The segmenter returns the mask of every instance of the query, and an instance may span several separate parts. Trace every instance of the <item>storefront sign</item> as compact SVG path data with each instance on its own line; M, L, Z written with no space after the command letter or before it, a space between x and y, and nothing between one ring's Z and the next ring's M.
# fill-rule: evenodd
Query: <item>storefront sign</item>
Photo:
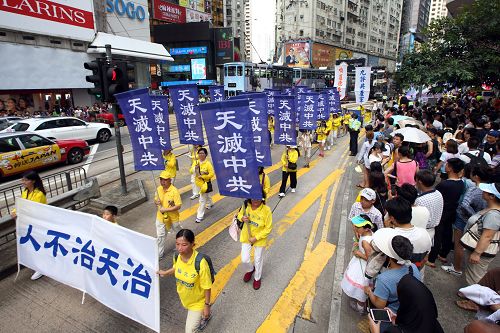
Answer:
M351 51L339 48L336 48L335 51L335 59L338 60L342 60L351 59L353 56L353 52Z
M315 68L324 67L333 68L335 64L335 48L331 46L317 43L314 43L312 47L312 64Z
M175 48L170 48L169 51L170 55L174 56L175 55L188 55L203 54L207 54L208 50L209 49L205 46L201 46L199 47L195 47Z
M310 68L310 42L294 42L292 43L287 43L285 46L286 57L285 58L285 65L289 67L295 67Z
M153 18L159 20L172 23L186 23L186 8L173 4L163 0L153 0Z
M57 2L45 0L2 0L0 3L0 28L4 28L12 30L29 32L39 34L86 41L92 41L95 35L94 24L94 12L92 0L72 1L72 6L65 5Z
M203 0L179 0L179 5L183 7L203 12L205 11L205 1Z
M168 66L166 67L166 71L172 73L189 72L191 68L190 65L171 65L173 66Z
M233 61L234 57L233 39L232 28L216 28L215 31L216 53L216 65L227 63Z
M186 8L186 21L187 23L192 22L210 22L212 17L210 13L206 13Z
M137 5L132 2L127 2L124 0L106 0L106 11L109 13L115 13L120 16L126 16L132 20L136 19L143 22L146 17L146 12L143 6Z
M202 80L206 79L206 59L204 58L199 58L197 59L191 59L191 67L192 79L195 80Z

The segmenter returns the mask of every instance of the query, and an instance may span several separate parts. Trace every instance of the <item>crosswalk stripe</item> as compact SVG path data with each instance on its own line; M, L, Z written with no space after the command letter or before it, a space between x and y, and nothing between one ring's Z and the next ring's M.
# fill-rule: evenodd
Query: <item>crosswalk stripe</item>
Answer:
M327 242L321 241L304 261L295 275L274 306L270 313L265 320L257 330L256 333L265 333L270 332L277 333L281 332L285 333L293 322L296 316L300 310L303 302L309 291L316 282L327 263L334 253L335 249L335 245Z

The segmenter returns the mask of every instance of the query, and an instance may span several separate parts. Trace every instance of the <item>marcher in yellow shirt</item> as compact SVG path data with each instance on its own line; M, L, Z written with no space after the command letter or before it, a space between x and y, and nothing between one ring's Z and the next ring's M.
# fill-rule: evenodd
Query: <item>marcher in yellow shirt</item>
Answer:
M264 173L264 167L259 167L259 180L264 192L266 199L270 190L271 185L270 183L270 179L268 175Z
M296 192L297 180L297 162L299 157L299 153L297 147L298 146L287 146L286 150L283 153L281 158L282 168L282 181L281 183L279 197L285 197L286 185L289 175L290 177L290 182L291 192L294 193Z
M47 204L46 193L43 183L39 175L36 171L30 170L22 175L21 182L24 187L20 196L24 199L43 204ZM31 275L31 280L37 280L43 276L40 272L36 271ZM17 218L17 213L14 208L11 213L11 217L15 219Z
M273 146L273 140L275 129L274 121L274 117L272 115L268 115L268 128L270 139L270 143L271 149Z
M211 163L207 158L208 152L206 148L200 148L198 151L198 162L195 168L195 183L200 189L199 206L197 212L197 216L195 222L199 223L204 219L205 209L209 209L212 208L213 204L210 193L211 181L215 174L214 169Z
M167 270L158 270L159 276L175 276L177 292L184 308L188 310L185 328L185 333L192 333L197 332L201 325L206 324L211 316L211 299L212 278L210 268L206 259L202 258L199 264L199 270L196 269L196 258L201 255L194 248L195 237L193 232L188 229L181 229L176 236L176 250L179 254L174 256L173 263L173 267Z
M260 289L263 264L262 256L263 251L267 244L267 238L272 230L272 214L271 209L265 204L265 200L260 199L251 199L246 203L245 208L240 209L238 216L238 220L244 222L240 235L240 241L242 246L241 253L241 261L246 270L244 277L244 282L249 282L254 273L253 289L257 290ZM252 246L254 247L254 264L252 264L250 255Z
M193 200L199 197L200 189L196 184L195 169L195 168L198 163L198 149L203 147L201 146L203 145L194 145L190 151L191 164L190 169L192 189L192 193L193 193L190 199Z
M346 112L344 116L341 118L343 118L343 122L344 128L346 133L349 132L349 123L351 118L351 114L348 112Z
M324 153L326 138L327 138L326 121L320 121L318 126L316 129L317 138L317 142L318 142L320 147L320 151L319 155L320 157L324 157Z
M332 144L336 144L336 143L339 133L340 128L342 124L342 118L336 113L333 114L332 125Z
M172 184L176 183L175 182L176 175L177 169L177 162L175 154L173 153L171 149L169 150L164 150L162 154L163 158L164 158L165 170L169 172L172 176Z
M327 150L331 150L331 146L333 145L333 132L332 134L333 126L333 116L331 113L330 116L328 120L326 122L326 134L327 136L325 144L325 149Z
M179 222L179 213L182 203L178 189L171 183L172 175L167 171L162 171L160 175L160 185L157 189L155 195L155 203L158 209L155 223L156 227L159 256L162 259L164 252L166 232L167 229L169 234L174 224ZM179 225L181 229L183 227Z

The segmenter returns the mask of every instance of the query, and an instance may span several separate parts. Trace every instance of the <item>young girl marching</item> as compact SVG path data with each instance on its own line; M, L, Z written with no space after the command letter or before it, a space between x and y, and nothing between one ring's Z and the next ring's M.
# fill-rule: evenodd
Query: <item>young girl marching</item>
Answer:
M365 277L365 271L368 257L371 255L372 249L370 244L373 233L374 226L369 217L365 213L352 218L351 220L355 237L357 243L353 249L353 256L344 274L341 286L345 294L353 299L350 303L351 308L360 313L364 312L367 297L364 291L364 287L369 285L369 279Z
M327 138L326 121L322 120L324 121L320 121L320 123L316 130L317 138L317 143L318 141L320 147L320 151L319 155L320 157L324 157L324 154L326 139Z

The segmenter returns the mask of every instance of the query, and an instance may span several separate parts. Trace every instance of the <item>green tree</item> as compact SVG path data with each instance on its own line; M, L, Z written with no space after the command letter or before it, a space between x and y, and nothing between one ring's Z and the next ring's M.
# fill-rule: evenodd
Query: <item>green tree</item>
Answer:
M417 52L406 54L403 59L400 70L396 76L397 83L403 89L411 84L420 85L430 85L440 89L446 84L457 87L468 85L481 85L484 81L498 86L500 69L500 44L499 40L500 32L500 0L476 0L472 5L467 7L455 18L443 18L430 24L424 32L426 40Z

